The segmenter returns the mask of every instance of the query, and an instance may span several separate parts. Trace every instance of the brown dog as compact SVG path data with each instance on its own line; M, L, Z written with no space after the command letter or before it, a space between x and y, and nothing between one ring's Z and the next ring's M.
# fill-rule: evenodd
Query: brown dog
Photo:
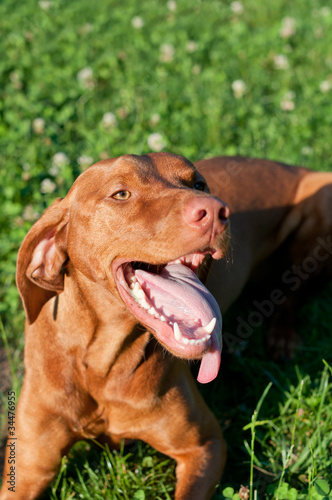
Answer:
M154 154L140 157L130 156L98 163L80 176L64 200L57 200L29 232L19 253L17 281L27 314L25 362L26 375L18 408L16 435L18 444L16 494L11 494L6 483L9 469L7 456L1 500L13 498L35 499L53 477L62 455L78 438L106 436L114 446L123 438L142 439L177 460L176 499L209 499L223 469L226 453L220 427L200 397L186 364L163 352L162 346L175 355L186 358L202 358L198 380L205 383L217 376L220 360L218 337L221 321L215 301L194 275L206 254L217 259L224 256L227 246L227 206L206 192L204 180L187 160L170 154ZM331 190L332 174L324 174L271 162L238 158L216 158L198 162L197 167L207 180L212 193L228 202L231 209L232 244L231 263L223 259L214 263L208 280L222 310L226 311L251 278L258 280L272 269L291 293L283 295L274 287L268 301L279 308L277 324L289 308L290 297L330 262ZM281 346L275 329L269 345L285 350L293 348L289 331L281 332Z
M217 375L220 362L220 343L221 317L217 303L195 275L206 254L218 259L224 256L228 239L226 232L229 211L226 205L208 193L205 181L189 161L179 156L161 153L142 156L129 155L97 163L79 177L65 198L56 200L29 232L19 252L17 266L17 283L27 315L25 354L26 373L16 415L15 434L9 441L15 454L8 445L1 499L36 499L53 478L63 454L79 439L106 436L110 444L116 446L123 438L143 440L177 461L177 481L175 499L180 500L209 499L225 464L226 450L219 424L202 399L190 374L188 365L177 358L202 359L199 380L207 383Z

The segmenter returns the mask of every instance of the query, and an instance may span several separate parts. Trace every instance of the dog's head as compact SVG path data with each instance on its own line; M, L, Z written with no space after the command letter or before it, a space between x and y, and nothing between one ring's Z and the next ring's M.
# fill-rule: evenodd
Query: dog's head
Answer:
M190 162L182 157L166 153L154 153L142 156L128 155L96 163L77 178L65 199L56 200L29 232L19 252L17 270L17 284L22 297L28 321L34 323L44 304L53 296L63 291L66 271L69 267L107 290L133 314L139 322L146 326L171 353L184 358L202 358L199 380L206 383L217 375L220 362L220 345L221 317L218 305L197 276L208 256L218 259L225 255L229 239L227 230L229 211L224 203L210 194L204 179Z

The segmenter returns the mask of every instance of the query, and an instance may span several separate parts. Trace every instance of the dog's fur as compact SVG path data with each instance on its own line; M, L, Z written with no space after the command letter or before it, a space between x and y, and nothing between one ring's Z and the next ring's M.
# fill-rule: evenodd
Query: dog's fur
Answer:
M273 283L281 270L294 265L298 274L283 276L298 291L323 269L331 272L330 251L332 174L314 172L273 162L240 158L216 158L198 162L196 166L210 186L211 195L193 190L195 183L204 181L189 161L174 155L162 153L138 157L130 155L97 163L79 177L65 199L56 201L33 227L22 245L18 259L17 282L27 314L25 356L26 373L17 411L16 434L18 447L16 493L9 492L6 484L9 465L6 459L1 500L37 498L53 478L63 454L79 439L106 435L110 444L116 446L122 438L142 439L177 461L177 483L175 496L177 500L202 500L210 498L225 464L226 450L219 424L202 400L186 364L168 353L126 306L117 289L111 269L115 260L123 258L157 264L162 264L194 252L224 256L227 248L228 234L226 230L228 210L218 197L230 206L232 239L230 259L215 260L207 282L225 313L250 279L261 280L273 268ZM294 346L292 328L277 329L289 308L291 294L280 305L277 319L272 325L269 343L270 349L291 353ZM132 190L136 194L126 211L108 198L117 190ZM312 265L313 273L303 272L303 263Z

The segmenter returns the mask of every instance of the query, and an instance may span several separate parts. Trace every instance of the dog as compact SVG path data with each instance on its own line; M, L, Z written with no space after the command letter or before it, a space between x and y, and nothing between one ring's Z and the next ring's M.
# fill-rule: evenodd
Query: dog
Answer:
M26 311L25 376L16 414L15 436L10 436L9 445L17 443L15 490L10 489L10 445L7 450L1 499L30 500L38 497L54 477L63 455L80 439L106 437L110 446L117 446L122 439L141 439L177 461L175 496L177 500L209 499L225 465L226 448L219 424L204 402L190 374L189 366L179 358L202 359L198 379L205 384L217 376L220 363L221 314L217 303L195 274L208 254L215 259L225 256L229 239L227 235L229 212L227 205L209 193L205 182L192 163L176 155L161 153L140 156L128 155L97 163L80 175L64 199L57 199L28 233L19 251L17 263L17 284Z
M269 340L270 350L291 351L295 346L291 327L277 332L294 294L304 289L309 280L330 267L331 189L332 175L262 160L220 157L197 162L195 166L184 158L166 152L140 156L129 155L97 163L80 175L65 198L56 200L29 232L18 254L17 283L26 313L25 378L17 410L15 434L20 447L15 466L18 473L14 494L8 489L9 451L6 460L1 499L36 499L53 478L62 457L78 439L106 437L115 448L122 439L141 439L177 461L175 500L209 500L226 462L226 447L219 424L202 399L186 363L179 358L201 359L198 381L207 383L217 376L220 363L221 337L221 312L225 313L250 281L259 282L269 279L278 280L280 269L291 272L283 277L292 289L289 296L281 297L274 287L270 300L278 309ZM231 251L227 251L229 242L229 219L231 228ZM202 283L206 278L210 294Z

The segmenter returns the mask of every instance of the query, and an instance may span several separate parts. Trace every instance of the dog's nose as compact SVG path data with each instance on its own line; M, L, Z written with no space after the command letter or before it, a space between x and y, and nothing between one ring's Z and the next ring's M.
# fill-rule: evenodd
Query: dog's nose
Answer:
M208 230L213 224L215 232L220 232L224 230L228 223L230 212L229 208L223 201L211 196L200 196L191 198L187 203L184 210L184 217L186 222L189 226L202 231Z

